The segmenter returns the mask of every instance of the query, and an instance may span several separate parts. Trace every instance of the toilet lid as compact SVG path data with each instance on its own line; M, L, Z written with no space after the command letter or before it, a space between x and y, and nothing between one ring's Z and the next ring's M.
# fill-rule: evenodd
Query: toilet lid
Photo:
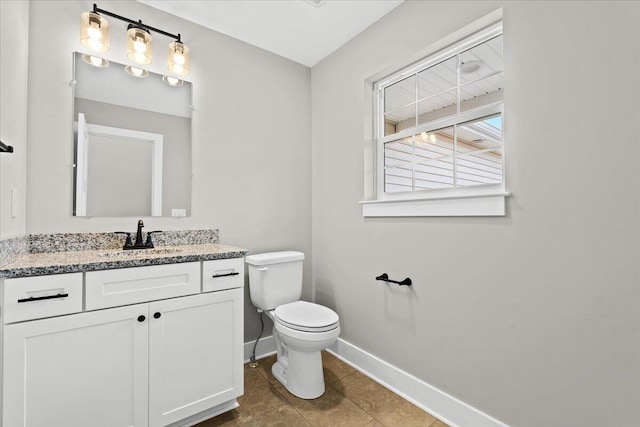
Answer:
M296 330L311 332L322 332L334 329L338 326L339 317L334 311L324 306L304 301L303 300L279 306L275 309L275 316L276 320L283 325Z

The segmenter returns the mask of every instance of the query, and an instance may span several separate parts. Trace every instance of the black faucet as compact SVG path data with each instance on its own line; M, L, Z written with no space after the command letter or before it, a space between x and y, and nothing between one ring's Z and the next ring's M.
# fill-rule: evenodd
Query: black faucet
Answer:
M143 220L139 220L137 226L136 238L134 246L139 247L143 246L142 229L144 226Z
M142 220L139 220L137 225L136 238L135 243L132 243L131 236L131 232L126 232L118 231L114 233L119 234L126 234L126 239L122 250L141 249L150 249L155 247L152 241L152 234L162 232L158 230L147 232L146 235L146 242L143 243L142 230L144 224Z

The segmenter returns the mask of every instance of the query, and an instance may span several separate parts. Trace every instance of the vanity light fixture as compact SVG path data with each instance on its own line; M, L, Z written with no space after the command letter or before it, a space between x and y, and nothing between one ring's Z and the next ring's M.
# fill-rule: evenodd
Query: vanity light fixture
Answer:
M152 48L151 44L152 38L148 30L135 24L129 24L127 32L127 57L136 63L145 65L152 63Z
M93 3L93 11L81 13L81 35L80 40L83 45L97 52L106 52L109 48L109 24L101 15L105 15L128 23L127 32L127 55L130 60L136 63L146 65L152 62L152 43L151 31L176 40L169 43L168 68L172 73L180 75L188 75L190 67L189 49L182 42L180 33L176 35L145 24L141 20L135 21L130 19L99 8Z
M125 66L125 71L129 74L135 77L140 77L138 78L146 77L149 75L148 71L140 68L129 65Z
M96 56L85 54L83 54L82 57L83 61L93 66L101 68L105 68L109 66L109 61L105 59Z
M176 77L165 75L163 75L162 80L167 84L174 87L178 87L183 85L184 81Z
M108 22L97 13L95 5L94 6L94 12L86 12L81 14L80 43L96 52L105 52L109 50L109 27Z
M182 42L178 41L174 41L169 44L168 49L168 68L172 73L180 75L188 75L190 66L189 49Z

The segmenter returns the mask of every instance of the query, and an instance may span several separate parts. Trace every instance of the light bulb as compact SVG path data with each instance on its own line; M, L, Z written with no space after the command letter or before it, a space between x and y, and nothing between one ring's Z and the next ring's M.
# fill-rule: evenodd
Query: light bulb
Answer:
M99 39L91 38L87 41L87 42L90 48L96 51L102 51L104 45Z
M139 63L144 63L144 62L146 58L144 54L139 52L137 52L133 54L134 60Z
M133 45L136 52L142 53L146 52L147 48L145 43L139 39L135 41Z
M93 66L98 66L102 65L103 61L102 59L94 56L89 56L89 60Z
M432 143L436 143L437 142L437 138L436 138L435 134L431 134L430 136L430 140Z
M175 64L172 69L176 74L180 74L182 73L184 68L183 65L179 64Z
M100 40L102 37L102 33L98 27L90 26L92 27L87 28L87 35L88 35L90 39L96 40Z
M89 64L90 65L101 68L105 68L109 66L109 61L105 59L96 56L84 54L82 56L83 61Z
M183 54L179 53L175 53L173 56L173 59L175 63L180 65L184 65L185 61L185 58Z
M163 82L171 86L176 87L182 86L184 82L180 79L172 76L164 75L162 78Z
M423 132L420 134L423 139L426 140L428 138L428 134L425 132Z
M142 78L142 77L146 77L149 75L148 71L143 69L128 65L128 66L125 67L125 71L129 74L135 77Z

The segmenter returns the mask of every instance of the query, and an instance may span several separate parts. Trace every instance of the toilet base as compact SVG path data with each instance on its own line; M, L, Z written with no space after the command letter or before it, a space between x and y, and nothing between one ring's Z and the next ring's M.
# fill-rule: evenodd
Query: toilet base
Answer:
M320 351L310 352L301 352L289 349L286 356L278 357L278 361L273 364L271 371L275 378L292 394L303 399L314 399L323 395L325 391L325 387L321 355Z
M292 394L303 399L314 399L324 395L325 387L321 351L331 346L336 340L340 332L339 325L330 331L311 333L294 330L282 325L274 319L272 310L265 313L274 321L273 334L277 349L277 360L272 366L272 375Z

